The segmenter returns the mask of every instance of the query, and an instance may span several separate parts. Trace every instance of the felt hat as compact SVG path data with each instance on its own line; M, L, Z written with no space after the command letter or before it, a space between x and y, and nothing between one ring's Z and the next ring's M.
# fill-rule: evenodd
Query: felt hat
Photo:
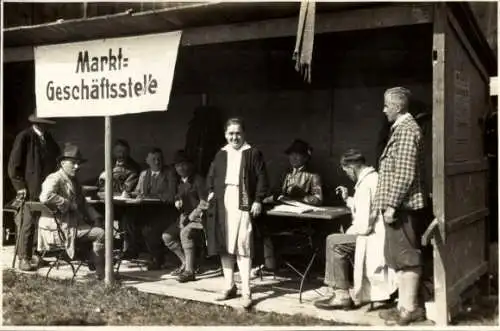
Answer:
M285 154L298 153L304 155L311 156L312 152L312 148L308 143L304 141L299 139L295 139L289 147L285 150Z
M190 163L194 162L192 160L187 154L184 150L179 150L175 153L174 160L174 164L184 163L185 162Z
M30 115L29 114L28 120L29 122L33 123L48 124L52 124L50 125L56 124L56 122L52 120L37 117L35 113L34 113Z
M62 154L58 157L58 162L68 159L74 160L79 162L82 163L86 162L87 160L83 158L81 153L79 147L71 143L65 143L64 149Z

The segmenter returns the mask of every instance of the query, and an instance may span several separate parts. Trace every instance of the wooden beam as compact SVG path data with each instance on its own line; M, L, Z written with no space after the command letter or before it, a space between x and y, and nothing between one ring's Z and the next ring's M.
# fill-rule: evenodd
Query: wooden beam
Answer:
M446 27L442 12L444 9L439 4L435 14L433 40L433 84L432 88L433 98L432 125L433 144L432 149L432 154L433 166L432 170L433 176L432 190L433 194L433 208L436 218L443 221L445 218L445 155L445 143L446 139L445 126L446 115L445 108L445 76L445 31ZM446 243L446 234L441 223L440 226L442 240Z
M315 30L316 34L370 29L419 24L431 23L433 7L429 5L393 5L384 7L372 8L354 9L329 13L317 13ZM194 28L184 30L181 42L182 46L190 46L241 41L283 37L294 37L297 32L298 16L287 18L213 26Z
M434 287L436 311L436 325L441 326L447 326L449 319L449 314L447 292L446 261L446 254L443 248L446 242L446 232L444 228L445 194L445 129L445 37L446 25L444 8L444 4L440 3L435 5L434 12L433 41L433 77L432 96L433 100L432 123L433 145L432 143L433 175L433 208L436 218L440 220L439 225L440 231L436 233L432 240L433 246Z
M14 62L33 61L34 59L34 47L32 46L23 46L25 47L4 48L3 57L3 62L6 63Z
M446 175L449 176L459 175L468 173L483 172L487 171L489 167L488 161L484 159L485 160L480 160L472 161L457 163L446 163Z
M471 213L446 221L446 230L447 234L457 231L470 224L480 221L484 221L484 218L489 215L489 210L486 208L482 208Z
M111 116L106 116L105 119L105 189L105 283L109 285L113 283L113 224L114 220L113 211L113 185L112 166L113 168L112 159L112 120Z

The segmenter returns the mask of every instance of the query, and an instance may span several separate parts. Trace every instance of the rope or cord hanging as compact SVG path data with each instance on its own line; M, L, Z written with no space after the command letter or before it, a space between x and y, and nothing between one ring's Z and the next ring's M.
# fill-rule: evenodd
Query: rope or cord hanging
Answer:
M315 9L316 5L315 0L302 0L300 9L297 33L296 45L293 54L293 60L296 60L295 68L297 72L304 76L304 80L311 84L311 67L314 39L315 17Z

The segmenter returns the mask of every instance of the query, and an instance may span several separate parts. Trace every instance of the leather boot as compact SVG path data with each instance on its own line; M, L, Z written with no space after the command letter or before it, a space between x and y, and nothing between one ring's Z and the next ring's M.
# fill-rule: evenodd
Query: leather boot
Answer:
M19 270L27 272L32 272L37 270L37 268L31 264L31 259L21 259L18 266Z

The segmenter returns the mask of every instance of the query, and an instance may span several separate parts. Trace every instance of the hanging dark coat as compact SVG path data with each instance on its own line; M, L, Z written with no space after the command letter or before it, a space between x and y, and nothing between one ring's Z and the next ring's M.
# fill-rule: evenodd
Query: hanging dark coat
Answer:
M201 176L206 176L212 160L217 152L224 144L224 131L223 120L217 108L207 106L203 106L195 109L193 117L189 123L189 125L186 136L185 150L187 155L194 161L196 170Z

